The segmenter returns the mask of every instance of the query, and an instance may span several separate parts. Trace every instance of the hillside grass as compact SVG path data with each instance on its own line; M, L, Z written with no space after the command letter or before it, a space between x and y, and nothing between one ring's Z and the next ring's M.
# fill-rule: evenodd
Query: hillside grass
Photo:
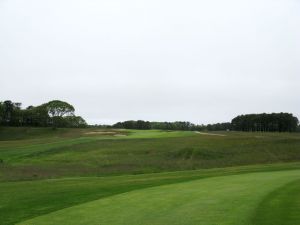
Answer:
M117 198L115 206L124 204L116 195L122 194L126 195L133 191L144 192L146 197L149 189L157 187L157 195L161 191L160 187L166 185L180 185L186 182L196 181L195 185L186 188L197 195L196 190L200 190L197 182L215 177L225 176L230 178L223 180L225 186L233 183L230 175L238 175L254 173L259 177L261 173L269 172L262 178L251 180L259 186L252 186L246 182L244 186L239 186L236 195L231 200L226 197L229 193L225 191L222 198L242 205L238 192L250 187L254 193L261 188L259 182L267 180L279 171L283 171L285 175L278 177L278 184L274 180L269 184L263 183L270 187L263 190L259 196L260 202L256 201L250 211L243 211L250 216L247 224L277 225L292 224L299 221L294 211L299 208L298 183L296 179L288 179L300 167L300 133L256 133L228 132L198 133L190 131L183 131L90 129L17 128L0 128L0 225L10 225L40 216L46 215L28 223L41 224L52 220L43 218L51 218L47 214L66 209L71 220L72 213L77 214L76 210L69 213L69 207L81 207L79 211L85 212L83 204L92 204L91 212L86 212L86 216L93 218L102 207L98 208L98 203L94 206L91 201L101 201L107 198ZM147 217L148 209L157 204L155 201L145 206L144 212L139 212L136 221L124 220L128 224L135 224L142 220L145 225L148 220L160 225L163 221L172 222L167 219L159 220ZM71 225L77 222L69 221L59 211L57 224L69 224L59 222L59 220L68 221ZM88 222L87 224L111 219L100 213L99 218ZM211 212L217 212L224 209L214 206ZM161 213L160 218L166 217L168 213ZM234 210L229 216L237 217ZM102 208L114 212L115 208ZM123 208L125 218L129 212ZM110 224L123 224L113 220ZM213 185L208 185L214 195ZM187 220L186 224L191 224L195 222ZM147 200L141 195L140 201ZM170 200L166 199L161 200L166 203ZM225 208L235 206L227 204ZM187 208L182 211L187 212L191 209ZM184 205L184 200L177 199ZM115 214L107 214L112 218ZM215 197L209 199L215 202ZM288 224L283 221L293 221ZM131 209L134 214L138 212ZM172 193L172 187L168 192ZM158 211L153 215L159 215ZM274 223L265 223L269 221Z
M290 171L264 172L258 173L250 173L239 175L229 175L167 185L133 191L97 200L67 208L20 223L19 225L55 225L62 224L83 225L87 224L92 225L106 224L113 225L163 225L167 224L180 225L261 225L271 224L274 225L296 224L300 224L299 207L300 170L292 170ZM255 214L257 210L264 212L263 216ZM275 211L273 210L274 206L269 201L275 201ZM295 194L297 200L293 200L291 194ZM277 192L271 196L267 194ZM278 217L284 219L278 221ZM289 185L292 181L293 185Z
M2 128L2 134L7 130L10 135L2 135L0 143L0 180L40 179L77 176L103 176L129 174L140 174L147 173L210 168L258 164L300 161L300 134L280 133L250 133L228 132L218 133L227 136L215 136L186 131L167 131L149 130L145 131L129 130L70 129L32 128Z
M69 207L95 200L100 199L119 194L141 189L169 184L179 183L212 177L251 173L257 172L290 171L300 169L300 163L290 163L286 164L260 165L252 166L234 167L213 169L209 169L190 171L183 171L151 174L131 175L100 177L81 177L25 181L0 182L0 203L1 209L0 211L1 225L11 225L16 223L22 221Z

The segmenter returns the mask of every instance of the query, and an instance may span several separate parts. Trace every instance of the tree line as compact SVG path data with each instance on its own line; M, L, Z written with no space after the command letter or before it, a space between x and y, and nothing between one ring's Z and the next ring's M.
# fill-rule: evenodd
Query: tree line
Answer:
M211 131L223 131L230 130L231 128L231 124L229 123L222 123L203 125L197 125L187 121L165 122L152 122L140 120L134 121L135 120L131 120L129 121L119 122L113 125L112 128L127 129L140 129L145 130L149 129L166 130L173 130L194 131L206 131L204 130Z
M241 115L234 118L231 123L232 127L233 130L242 131L250 131L271 132L293 132L298 130L299 128L299 122L298 118L289 113L276 113L268 114L265 113L261 114L255 114Z
M9 100L0 103L0 125L5 126L25 126L48 127L86 127L87 124L83 118L75 115L75 108L70 104L66 102L58 100L54 100L37 106L29 106L22 110L22 103L13 102Z
M230 122L212 124L204 125L198 125L188 122L184 121L168 122L152 122L140 120L136 121L133 120L115 123L112 127L114 128L133 129L144 129L174 130L195 131L227 131L231 130L238 131L266 132L291 132L300 131L299 122L298 118L289 113L276 113L268 114L264 113L262 114L253 114L241 115L236 117Z
M154 122L139 120L135 121L131 120L117 123L113 125L97 125L92 127L109 128L138 129L145 130L149 129L168 130L201 131L224 131L233 130L237 131L268 132L289 132L300 131L299 122L298 118L289 113L273 113L269 114L264 113L260 114L254 114L240 115L234 118L231 122L203 125L198 125L187 121L165 122ZM7 100L0 103L0 126L25 126L48 127L87 127L89 126L83 118L75 115L75 108L70 104L66 102L58 100L54 100L37 106L29 106L23 109L21 103L20 103Z

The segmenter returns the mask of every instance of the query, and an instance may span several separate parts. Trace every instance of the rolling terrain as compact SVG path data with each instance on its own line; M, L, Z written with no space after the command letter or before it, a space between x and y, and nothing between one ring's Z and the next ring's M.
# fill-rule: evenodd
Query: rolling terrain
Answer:
M191 131L170 131L148 130L144 131L130 130L69 129L33 128L1 128L0 133L0 157L1 161L0 180L27 180L79 176L98 176L152 173L183 170L191 170L198 169L271 163L294 162L300 160L300 135L296 133L248 133L234 132L206 133L199 133Z
M101 224L120 225L137 225L141 224L150 225L162 225L166 224L183 225L203 225L212 224L221 225L230 224L234 225L247 224L298 224L300 219L299 212L300 206L299 202L300 196L299 192L300 184L300 170L294 170L290 171L251 173L240 175L232 175L202 179L194 181L161 186L129 192L75 206L42 216L20 223L20 225L34 225L38 224L45 225L67 224L82 225L86 224L95 225ZM270 201L276 202L278 208L283 210L274 210ZM270 192L279 192L279 194L268 196ZM262 216L261 210L265 213ZM292 183L292 187L288 186ZM284 192L283 196L280 192Z
M155 130L140 131L134 130L66 129L36 128L0 128L0 225L7 225L19 223L24 224L158 224L264 224L283 225L300 223L300 218L296 215L299 209L300 149L300 135L296 133L251 133L229 132L204 133L176 131L171 132Z

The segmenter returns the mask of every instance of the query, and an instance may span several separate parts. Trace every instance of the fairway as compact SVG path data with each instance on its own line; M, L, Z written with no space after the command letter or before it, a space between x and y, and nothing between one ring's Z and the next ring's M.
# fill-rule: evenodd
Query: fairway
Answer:
M300 0L234 1L173 1L169 0L157 1L73 1L69 0L49 1L0 1L1 58L0 107L0 225L300 225L300 87Z
M93 225L163 225L167 224L182 225L264 225L268 224L277 225L291 224L295 225L300 223L300 219L298 214L299 204L300 172L299 170L251 173L208 178L175 184L166 185L129 192L109 197L68 208L29 220L18 225L56 225L63 224L82 225L86 224ZM292 206L292 210L284 210L278 215L278 209L283 208L288 208ZM272 200L277 203L274 210ZM289 220L280 220L280 218L289 218Z
M85 129L17 128L0 128L0 225L24 224L41 225L45 224L62 225L68 224L113 225L158 225L169 224L192 225L196 224L213 225L231 224L244 225L295 225L300 223L297 215L299 204L300 137L298 133L203 132L199 133L192 131L135 130L115 129L103 129L89 128Z

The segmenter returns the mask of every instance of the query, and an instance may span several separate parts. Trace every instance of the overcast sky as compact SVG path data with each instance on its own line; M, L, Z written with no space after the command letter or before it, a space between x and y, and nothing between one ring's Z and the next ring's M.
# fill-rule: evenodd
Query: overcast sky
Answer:
M61 99L74 105L77 113L91 123L111 123L122 120L137 119L156 121L168 121L185 120L197 123L209 123L229 121L238 114L269 112L291 112L300 118L300 0L292 0L147 0L0 0L0 101L8 99L18 102L22 102L24 106L41 104L53 99Z

